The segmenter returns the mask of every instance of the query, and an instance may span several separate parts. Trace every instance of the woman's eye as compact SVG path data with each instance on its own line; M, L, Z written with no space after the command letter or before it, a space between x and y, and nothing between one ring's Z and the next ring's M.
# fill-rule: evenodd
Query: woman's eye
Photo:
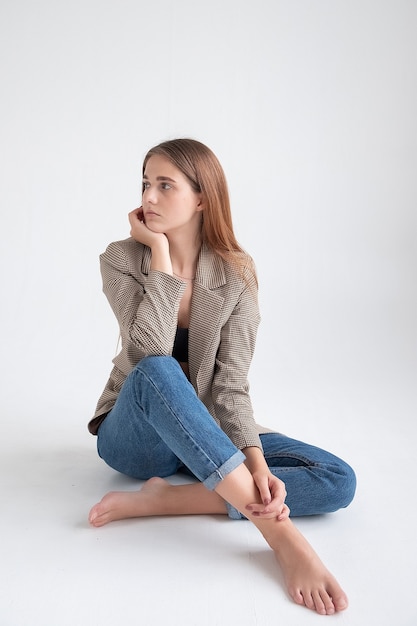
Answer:
M149 181L143 181L142 186L142 190L144 191L150 188L151 185ZM162 190L167 190L171 189L171 185L168 183L166 183L162 182L160 186Z

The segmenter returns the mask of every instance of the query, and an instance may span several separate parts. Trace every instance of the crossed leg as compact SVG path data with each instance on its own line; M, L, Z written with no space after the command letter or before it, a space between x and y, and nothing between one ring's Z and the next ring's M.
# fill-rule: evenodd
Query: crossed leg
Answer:
M245 509L246 503L258 501L259 496L251 474L243 463L224 478L212 492L200 483L175 486L160 478L152 478L145 483L140 491L128 492L110 492L90 510L89 521L93 526L98 527L115 520L134 517L169 515L212 514L227 514L225 499L244 513L256 526L274 552L283 573L288 592L294 602L324 615L329 615L347 608L348 604L346 595L336 580L323 564L313 549L289 518L282 521L261 519L250 515Z

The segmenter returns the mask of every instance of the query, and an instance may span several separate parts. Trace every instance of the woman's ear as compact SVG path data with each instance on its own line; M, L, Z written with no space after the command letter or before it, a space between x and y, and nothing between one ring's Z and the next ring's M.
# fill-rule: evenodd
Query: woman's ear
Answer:
M205 203L204 199L203 194L199 194L199 197L197 207L197 211L203 211L205 207Z

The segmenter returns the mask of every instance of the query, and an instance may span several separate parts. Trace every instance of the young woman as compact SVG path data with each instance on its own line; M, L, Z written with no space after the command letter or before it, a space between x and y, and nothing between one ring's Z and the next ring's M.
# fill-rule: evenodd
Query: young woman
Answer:
M288 517L328 513L350 504L356 484L354 472L345 462L327 452L256 425L246 382L259 322L256 273L251 259L240 247L234 236L226 181L221 166L210 149L193 139L176 139L153 147L144 158L142 206L129 214L131 238L110 244L100 258L104 291L120 325L122 347L88 429L98 437L98 453L113 469L146 482L139 492L111 492L90 510L89 521L96 528L116 519L157 515L226 514L233 519L247 518L259 529L280 563L289 593L295 602L326 615L347 608L347 596ZM173 485L162 479L181 470L190 473L199 480L183 485Z

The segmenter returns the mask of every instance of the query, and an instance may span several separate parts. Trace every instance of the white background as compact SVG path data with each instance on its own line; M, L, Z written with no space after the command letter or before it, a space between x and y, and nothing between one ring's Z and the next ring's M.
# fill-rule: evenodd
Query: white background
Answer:
M257 0L193 0L94 0L56 1L2 0L0 11L1 78L0 254L1 306L1 425L6 477L22 447L47 453L67 445L84 450L97 476L107 471L95 457L94 440L85 429L109 373L119 331L102 291L97 258L110 241L129 236L127 213L140 204L141 163L147 149L165 139L186 135L207 143L219 157L229 182L235 228L239 240L255 259L259 274L262 321L250 382L258 422L333 450L351 462L359 474L357 510L400 519L406 533L402 507L415 512L408 499L416 478L410 435L416 415L417 309L416 275L417 187L417 3L410 0ZM396 585L396 607L403 587L396 576L384 591L374 588L374 604L388 602L389 588ZM411 550L417 549L412 535L401 557L393 550L403 573ZM26 623L13 603L6 626ZM355 588L356 577L350 582L359 599L373 594ZM376 546L371 561L385 549ZM345 569L362 568L358 561ZM91 504L102 495L97 488Z

